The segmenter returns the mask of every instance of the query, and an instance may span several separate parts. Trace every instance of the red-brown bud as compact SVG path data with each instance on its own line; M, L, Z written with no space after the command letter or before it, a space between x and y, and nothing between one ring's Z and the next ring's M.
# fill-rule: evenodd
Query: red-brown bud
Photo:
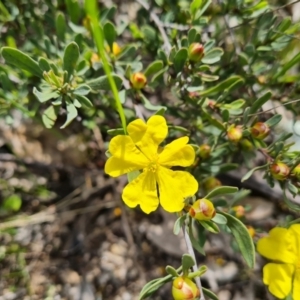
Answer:
M147 79L145 75L143 73L139 72L137 73L133 73L130 78L130 80L131 84L134 89L140 89L144 88L147 83Z
M270 167L270 172L275 179L280 180L285 180L289 174L290 173L290 169L285 163L281 162L279 162L272 164Z
M203 58L204 54L204 46L202 44L198 43L193 43L189 46L188 53L190 61L194 62L198 62Z
M195 283L190 279L186 277L177 277L173 282L172 289L172 293L174 300L194 300L195 298L200 296L200 292Z
M270 132L270 129L268 125L262 122L258 122L254 124L251 129L251 135L255 138L261 140L262 140L268 136Z
M211 151L211 147L210 146L206 144L201 144L203 145L199 146L199 156L203 159L207 159L210 155Z
M216 212L213 204L210 200L206 199L199 199L194 202L189 211L190 216L198 220L203 221L207 221L213 219L216 214Z
M243 135L243 132L241 126L231 126L227 131L227 136L229 140L235 143L239 142L241 139Z

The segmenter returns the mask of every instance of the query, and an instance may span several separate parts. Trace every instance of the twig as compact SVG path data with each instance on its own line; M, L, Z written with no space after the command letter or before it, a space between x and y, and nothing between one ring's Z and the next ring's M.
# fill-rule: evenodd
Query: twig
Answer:
M189 254L191 255L194 260L195 264L193 266L193 271L196 272L198 271L198 268L194 251L189 235L187 232L186 227L187 226L183 225L183 229L182 227L184 237L185 239ZM200 277L196 277L195 279L197 287L199 288L200 294L200 300L205 300L202 288L202 286L201 282Z
M229 32L231 39L236 51L235 50L236 54L238 54L240 53L240 48L236 40L232 30L229 24L229 21L228 16L226 13L223 17L224 19L225 25L227 29L228 33ZM221 0L218 0L219 5L221 6L222 3Z
M156 25L161 34L162 38L164 42L164 47L168 54L170 53L172 47L169 41L168 37L162 24L158 16L152 11L150 11L150 16L153 21ZM135 0L141 5L148 11L150 10L150 6L142 0Z

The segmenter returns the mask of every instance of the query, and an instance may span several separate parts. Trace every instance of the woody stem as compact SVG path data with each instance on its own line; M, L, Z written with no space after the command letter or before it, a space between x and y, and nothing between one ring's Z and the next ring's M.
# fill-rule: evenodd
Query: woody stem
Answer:
M188 233L184 224L182 228L185 240L188 250L189 253L194 260L195 264L193 266L193 270L194 272L198 271L198 267L197 264L194 250ZM200 300L205 300L202 288L202 286L201 282L200 277L195 277L196 284L200 292Z

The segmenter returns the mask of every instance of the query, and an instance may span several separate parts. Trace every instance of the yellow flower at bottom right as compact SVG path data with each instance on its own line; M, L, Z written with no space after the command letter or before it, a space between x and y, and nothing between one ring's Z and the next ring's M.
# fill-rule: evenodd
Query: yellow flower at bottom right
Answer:
M269 232L269 236L260 239L257 244L257 251L263 256L273 261L273 262L266 264L263 269L263 281L265 285L267 285L271 294L280 299L284 299L291 293L293 297L293 300L300 300L300 224L294 224L287 229L278 227L274 228Z

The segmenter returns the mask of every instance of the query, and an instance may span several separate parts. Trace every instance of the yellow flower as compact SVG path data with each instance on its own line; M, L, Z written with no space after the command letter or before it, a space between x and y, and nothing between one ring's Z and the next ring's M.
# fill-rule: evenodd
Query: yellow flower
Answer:
M293 300L300 300L300 224L294 224L289 229L277 227L271 230L268 237L264 237L258 241L257 250L260 254L269 259L274 261L274 263L268 263L263 269L263 278L264 284L268 285L270 292L279 299L286 298L292 291Z
M158 115L153 115L146 123L140 119L131 122L127 127L128 136L120 135L113 138L109 145L109 151L112 156L107 161L105 167L105 172L111 176L116 177L137 170L141 171L137 178L132 181L124 188L122 197L127 206L132 208L140 205L141 209L146 213L150 213L156 209L160 203L165 210L169 212L177 212L182 210L184 206L184 198L195 194L198 188L198 183L192 175L184 171L174 171L170 169L173 166L180 166L185 167L193 164L195 157L195 152L191 145L187 145L188 141L188 137L182 137L175 140L163 148L159 146L166 137L168 133L168 129L165 118Z

